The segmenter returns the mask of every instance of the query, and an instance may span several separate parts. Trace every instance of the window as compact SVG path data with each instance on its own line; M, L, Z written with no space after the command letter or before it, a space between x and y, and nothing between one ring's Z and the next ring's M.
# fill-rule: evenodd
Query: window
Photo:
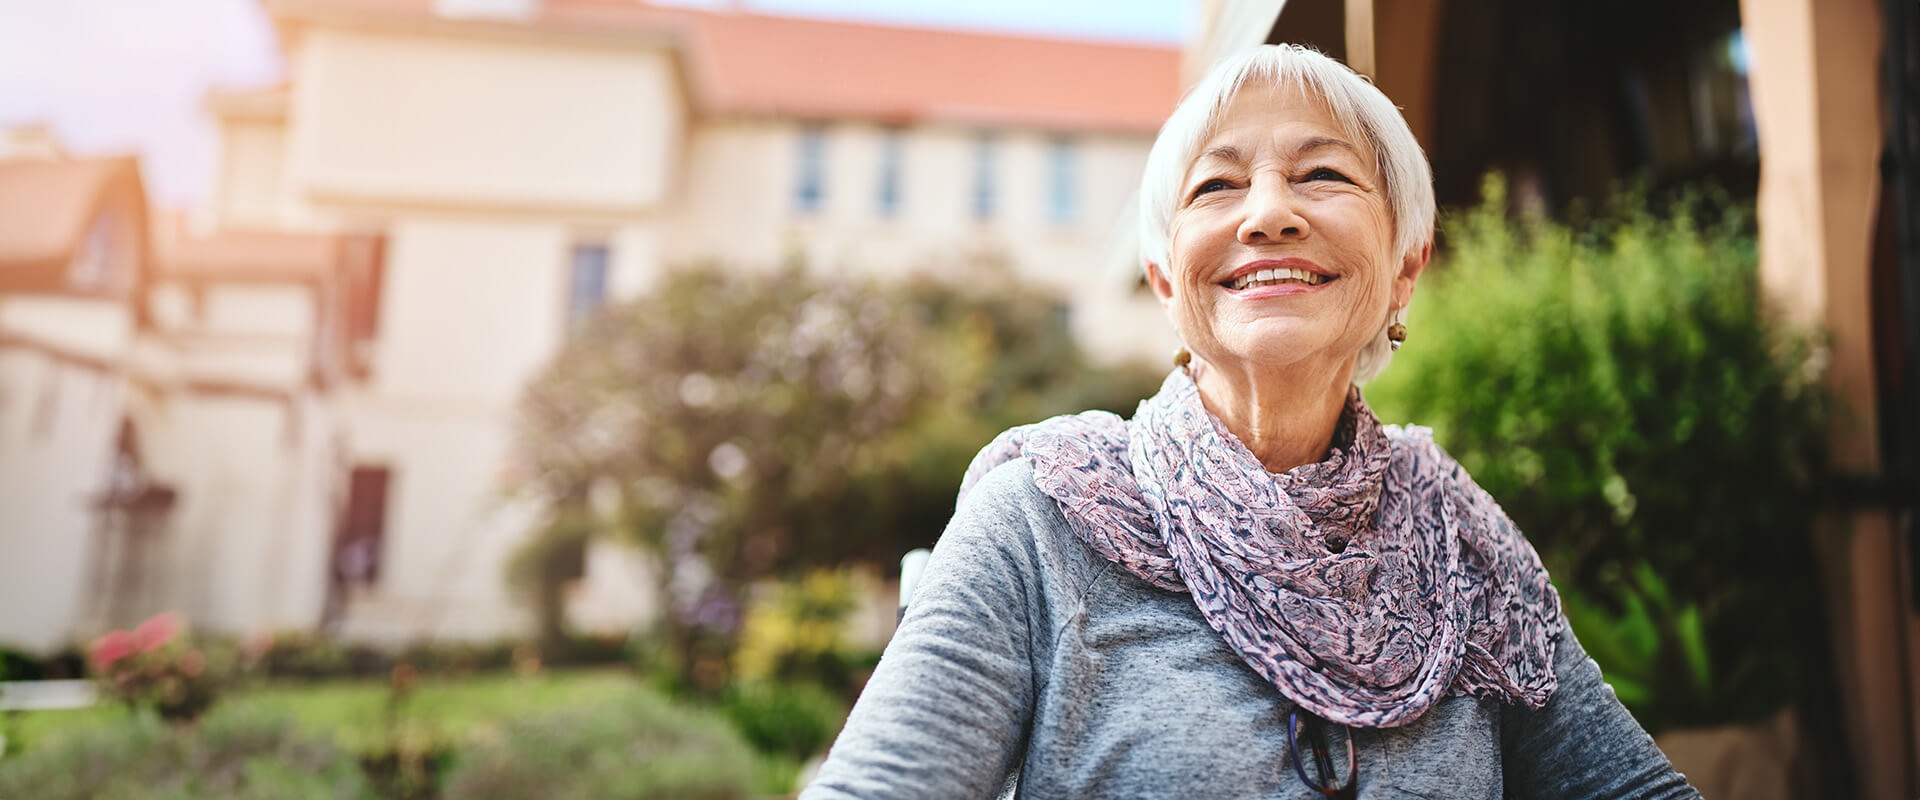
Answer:
M825 138L824 129L818 126L811 126L801 129L798 142L797 167L794 202L796 211L803 213L813 213L819 211L824 202Z
M606 302L609 249L605 243L576 244L571 252L567 315L569 327L577 330L593 317Z
M1077 181L1076 154L1072 141L1066 137L1058 137L1053 140L1048 153L1047 180L1048 214L1051 221L1058 224L1071 223L1078 215L1076 185Z
M379 578L387 512L387 501L391 480L391 471L388 467L356 466L351 471L346 512L335 547L332 567L338 580L347 585L371 586Z
M977 141L975 155L972 206L974 215L977 219L984 220L992 218L995 210L996 194L995 169L996 153L995 141L990 134L982 134Z
M890 130L885 133L881 143L877 198L877 210L880 216L890 218L897 215L901 206L902 157L901 133L897 130Z
M117 215L110 209L103 212L93 221L69 278L70 284L75 288L85 290L99 290L109 288L117 277L115 270L117 258L116 243Z

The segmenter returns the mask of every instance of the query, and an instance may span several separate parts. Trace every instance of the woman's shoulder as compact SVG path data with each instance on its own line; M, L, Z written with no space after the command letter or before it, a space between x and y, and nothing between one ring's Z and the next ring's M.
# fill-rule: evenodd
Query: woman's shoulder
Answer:
M1126 445L1125 421L1110 412L1094 410L1076 414L1056 416L1039 422L1013 427L999 434L977 453L965 473L960 490L960 497L964 501L985 476L1010 461L1039 459L1051 464L1059 459L1061 451L1084 450L1100 451L1111 457L1124 457Z
M1474 481L1466 469L1436 441L1431 428L1410 424L1392 424L1381 426L1393 447L1393 468L1403 475L1437 481L1440 487L1478 499L1486 494Z
M1494 497L1475 482L1467 470L1434 439L1432 428L1410 425L1383 425L1394 451L1389 479L1415 495L1442 494L1448 503L1470 520L1470 526L1503 541L1518 545L1525 542L1525 536L1512 522ZM1526 545L1527 552L1531 553L1531 545Z

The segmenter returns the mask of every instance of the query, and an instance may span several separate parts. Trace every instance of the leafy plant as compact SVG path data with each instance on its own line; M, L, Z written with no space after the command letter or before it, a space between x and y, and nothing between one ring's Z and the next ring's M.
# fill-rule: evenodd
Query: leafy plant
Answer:
M0 762L0 797L45 800L131 800L138 799L193 800L358 800L371 797L355 763L324 741L300 735L289 718L240 710L222 709L208 715L198 727L168 727L152 714L137 714L117 724L66 732L16 757Z
M610 307L575 337L525 392L520 411L518 489L546 505L547 515L514 564L519 584L543 600L541 619L558 621L553 555L575 549L584 536L613 536L644 546L660 564L667 663L682 685L711 696L727 685L750 588L759 581L849 559L889 565L905 550L932 542L948 518L958 477L975 451L1006 425L1084 408L1086 400L1116 389L1129 407L1153 384L1086 367L1053 303L1016 287L989 263L967 264L968 291L929 281L874 282L812 272L796 265L771 273L706 266L672 271L645 297Z
M650 695L634 694L617 701L582 710L549 713L508 723L497 735L458 758L444 789L445 800L483 800L536 797L566 800L641 798L719 800L750 797L754 757L750 748L725 721L671 705Z
M183 617L168 611L154 616L132 629L111 631L98 638L89 649L89 665L102 692L131 706L152 708L166 721L191 721L206 711L221 691L224 683L237 671L236 655L231 649L193 640Z
M741 646L736 655L736 675L748 681L810 682L850 697L857 694L863 671L877 661L877 653L857 651L846 639L848 616L856 608L861 575L853 568L814 570L795 580L780 581L767 585L765 595L752 605L744 626Z
M1504 184L1490 177L1484 204L1447 220L1441 259L1423 280L1408 320L1412 335L1391 369L1366 390L1382 418L1426 424L1527 534L1551 566L1573 624L1638 717L1652 729L1763 717L1797 696L1824 649L1810 542L1811 518L1822 478L1825 401L1818 385L1818 350L1771 321L1759 294L1749 217L1737 211L1702 219L1693 200L1654 210L1627 194L1611 217L1582 232L1542 219L1509 220Z
M823 752L840 730L848 712L848 705L836 694L809 682L779 682L763 680L736 681L722 697L721 708L729 719L754 747L764 752L780 754L801 762Z

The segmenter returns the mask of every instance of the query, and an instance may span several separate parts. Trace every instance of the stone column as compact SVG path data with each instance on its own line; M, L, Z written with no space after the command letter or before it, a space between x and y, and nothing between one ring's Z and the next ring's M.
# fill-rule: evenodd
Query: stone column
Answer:
M1828 337L1827 383L1836 401L1829 437L1835 467L1844 474L1867 477L1881 474L1872 337L1871 254L1880 187L1878 162L1882 148L1881 79L1882 25L1876 0L1740 0L1749 57L1751 89L1761 151L1759 209L1761 280L1769 304L1786 322ZM1907 759L1913 752L1907 698L1914 682L1905 660L1909 613L1900 588L1901 549L1889 509L1865 508L1834 512L1816 530L1850 752L1855 755L1857 789L1862 797L1905 798L1914 792Z

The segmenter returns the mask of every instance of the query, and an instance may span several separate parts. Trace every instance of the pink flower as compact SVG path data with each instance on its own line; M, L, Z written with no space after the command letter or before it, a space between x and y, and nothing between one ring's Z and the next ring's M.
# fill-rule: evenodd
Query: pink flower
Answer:
M90 662L95 672L103 672L114 663L123 658L137 651L137 643L133 635L125 631L109 631L97 639L90 648Z
M177 634L182 626L182 617L174 612L161 612L141 623L132 633L133 639L138 652L148 652L163 646Z

